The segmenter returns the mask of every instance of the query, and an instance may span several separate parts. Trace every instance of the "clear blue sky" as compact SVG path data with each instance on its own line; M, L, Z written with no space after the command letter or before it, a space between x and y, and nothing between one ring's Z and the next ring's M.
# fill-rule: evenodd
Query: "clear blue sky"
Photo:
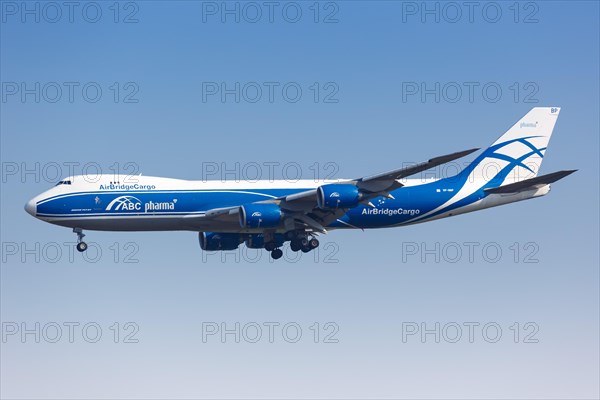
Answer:
M458 3L437 3L395 2L278 2L271 11L261 3L161 1L77 3L72 10L43 3L2 1L1 50L2 263L0 309L4 332L14 326L47 327L38 344L33 335L9 335L1 345L1 395L8 398L195 397L478 397L597 398L599 394L599 191L599 7L596 1L478 2L471 11ZM305 178L334 171L337 178L363 176L454 151L488 145L534 106L559 106L563 108L541 170L579 169L543 198L427 224L390 230L333 232L322 239L322 252L293 262L270 262L266 252L202 256L195 233L87 233L103 253L95 263L67 254L75 237L69 230L36 221L23 211L24 202L53 184L56 165L66 176L68 164L100 166L105 173L132 162L145 175L200 179L208 163L235 169L235 163L276 163L275 174L281 177L285 163L299 165ZM287 343L277 330L273 344L264 337L257 343L201 336L204 323L298 323L304 334L298 343ZM456 343L430 335L402 337L412 322L433 329L437 322L451 330L455 323L463 327L463 337ZM87 343L77 329L71 344L64 323L98 323L104 334L97 343ZM491 344L482 337L481 326L490 323L503 329L500 341ZM137 343L123 343L126 322L138 324ZM338 343L324 343L326 322L336 323ZM466 336L468 322L480 324L472 344ZM64 327L60 341L50 344L54 323ZM238 81L240 90L221 99L221 84L234 91ZM314 322L320 323L318 344L313 342ZM121 334L114 344L115 321ZM468 243L476 243L471 260ZM515 322L521 327L515 344Z

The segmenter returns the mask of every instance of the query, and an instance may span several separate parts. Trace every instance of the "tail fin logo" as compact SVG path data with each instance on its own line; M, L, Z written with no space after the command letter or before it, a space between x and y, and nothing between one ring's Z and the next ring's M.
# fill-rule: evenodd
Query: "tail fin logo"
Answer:
M531 137L525 137L504 142L491 147L486 151L485 155L490 158L494 158L506 161L509 163L509 169L515 168L517 166L523 167L533 173L534 171L528 166L523 163L528 157L535 155L540 156L540 159L544 157L542 151L546 151L546 147L538 148L526 139L536 138L533 136ZM496 152L510 144L516 142L520 143L528 147L531 151L520 154L518 156L499 152Z
M536 128L538 126L538 122L533 123L529 122L523 122L520 124L520 128Z

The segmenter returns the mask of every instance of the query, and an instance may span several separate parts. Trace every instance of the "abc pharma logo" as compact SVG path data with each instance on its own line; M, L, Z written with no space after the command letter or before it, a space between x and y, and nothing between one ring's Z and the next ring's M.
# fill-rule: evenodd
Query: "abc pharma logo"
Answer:
M127 196L121 196L116 198L107 205L106 211L141 211L141 202L137 197L131 196L125 195Z
M142 202L137 197L126 195L115 198L108 204L105 210L108 211L135 211L142 212ZM143 209L143 213L162 211L168 211L175 210L175 206L177 202L177 198L171 201L163 202L155 202L150 200L145 203Z

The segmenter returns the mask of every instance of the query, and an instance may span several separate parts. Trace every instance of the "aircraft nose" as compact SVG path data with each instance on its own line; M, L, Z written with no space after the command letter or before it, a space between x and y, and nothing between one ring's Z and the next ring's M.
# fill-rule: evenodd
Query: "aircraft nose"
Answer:
M24 208L26 212L35 217L36 215L36 203L33 198L26 203L26 204Z

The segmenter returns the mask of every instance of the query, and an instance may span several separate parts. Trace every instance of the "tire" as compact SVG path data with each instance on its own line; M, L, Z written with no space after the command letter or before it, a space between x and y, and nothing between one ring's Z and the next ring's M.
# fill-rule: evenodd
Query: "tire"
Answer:
M275 261L283 256L283 251L280 249L275 249L271 252L271 256Z
M83 252L87 250L88 246L85 242L79 242L76 246L76 247L79 252Z
M317 248L319 245L319 241L316 239L314 238L310 240L309 243L310 248L313 249Z
M294 240L292 242L291 240L290 246L291 250L295 252L300 251L302 246L301 245L298 241Z

